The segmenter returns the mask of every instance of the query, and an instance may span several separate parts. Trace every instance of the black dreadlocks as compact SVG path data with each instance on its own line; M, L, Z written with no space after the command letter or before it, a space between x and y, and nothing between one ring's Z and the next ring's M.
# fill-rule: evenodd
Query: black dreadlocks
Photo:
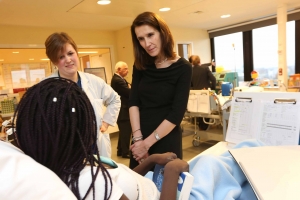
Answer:
M61 78L49 78L29 88L21 100L14 115L14 121L13 128L16 128L15 136L19 146L26 154L58 175L62 180L72 191L78 199L85 199L91 190L93 190L93 199L95 199L95 180L100 170L105 180L105 190L104 199L108 199L111 195L112 189L108 194L108 180L112 187L112 181L108 172L98 159L94 157L93 152L96 150L98 158L100 158L97 145L95 145L97 137L97 128L95 114L92 106L86 94L72 81ZM79 193L79 187L78 183L80 171L89 163L91 166L92 181L87 193L82 197ZM97 170L92 170L94 166Z

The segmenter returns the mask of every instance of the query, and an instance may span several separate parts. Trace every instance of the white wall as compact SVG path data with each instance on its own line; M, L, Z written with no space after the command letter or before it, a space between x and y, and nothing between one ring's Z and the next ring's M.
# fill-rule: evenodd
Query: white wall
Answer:
M201 63L210 63L211 61L210 48L210 41L209 36L206 30L194 29L171 28L170 28L174 38L175 42L175 44L180 43L191 43L192 45L192 54L195 55L199 55L201 59Z

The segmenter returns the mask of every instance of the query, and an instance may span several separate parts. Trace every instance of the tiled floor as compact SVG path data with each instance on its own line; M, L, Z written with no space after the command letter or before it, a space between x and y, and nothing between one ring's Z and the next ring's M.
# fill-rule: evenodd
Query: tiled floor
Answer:
M200 139L199 146L193 146L194 128L194 126L190 125L186 125L182 128L184 129L183 135L182 147L183 145L183 160L189 161L187 160L189 160L203 151L220 141L220 140L204 140L203 142L201 138L207 138L206 134L207 135L213 135L216 134L222 141L222 128L220 127L213 127L206 131L199 131L198 130L197 135L201 136ZM122 163L128 166L129 164L129 159L122 158L117 156L117 149L118 133L113 133L112 135L111 133L112 153L112 159L114 160L118 163ZM209 139L210 136L208 136L208 139Z

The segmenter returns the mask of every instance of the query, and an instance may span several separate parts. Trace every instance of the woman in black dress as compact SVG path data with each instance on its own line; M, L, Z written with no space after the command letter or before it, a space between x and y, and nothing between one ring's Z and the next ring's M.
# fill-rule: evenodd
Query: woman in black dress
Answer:
M144 160L147 156L155 153L174 152L180 158L182 158L182 138L180 125L187 106L192 72L192 66L187 60L176 55L174 51L174 41L171 33L166 23L157 15L151 12L144 12L137 16L133 22L131 29L135 60L133 70L132 87L129 102L130 121L131 121L133 142L131 149L132 153L130 161L130 168L133 168Z

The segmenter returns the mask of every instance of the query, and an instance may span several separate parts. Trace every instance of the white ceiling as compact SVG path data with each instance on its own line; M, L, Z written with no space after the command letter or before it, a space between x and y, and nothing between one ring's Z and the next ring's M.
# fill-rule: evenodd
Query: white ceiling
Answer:
M182 27L209 30L252 20L259 18L276 14L278 6L283 3L286 4L288 10L296 9L300 8L300 0L110 0L113 2L108 5L98 5L96 0L0 0L0 25L16 25L46 27L57 27L87 29L110 30L118 30L130 26L134 18L140 13L146 11L152 11L157 13L172 27ZM158 9L162 7L171 7L170 12L159 12ZM232 16L226 19L221 19L220 15L229 14ZM200 11L200 15L194 13Z
M0 0L0 25L11 25L22 26L68 28L85 29L110 30L118 30L130 26L134 18L139 14L145 11L152 11L157 13L167 22L170 27L193 28L207 30L211 30L237 24L251 21L270 16L276 16L279 5L285 4L288 10L300 10L300 0L112 0L111 4L102 6L97 4L97 0ZM159 12L158 9L162 7L171 7L170 12ZM230 14L231 18L222 19L219 17L225 14ZM3 58L4 52L0 52L0 57ZM43 50L42 55L45 55Z

